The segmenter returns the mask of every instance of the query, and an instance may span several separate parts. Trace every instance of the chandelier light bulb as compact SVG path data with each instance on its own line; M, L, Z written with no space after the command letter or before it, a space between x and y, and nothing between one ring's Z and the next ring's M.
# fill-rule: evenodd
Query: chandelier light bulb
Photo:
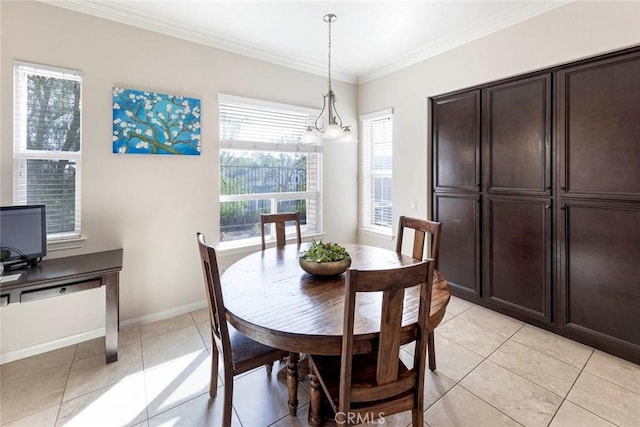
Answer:
M339 142L350 143L357 142L355 136L351 131L349 126L345 126L342 131L342 135L339 139Z
M339 137L342 133L342 129L337 123L333 123L329 125L328 125L323 134L324 138L329 139L335 139Z
M307 129L302 135L300 139L301 144L302 143L316 143L318 139L318 134L316 130L315 130L310 126L308 126Z

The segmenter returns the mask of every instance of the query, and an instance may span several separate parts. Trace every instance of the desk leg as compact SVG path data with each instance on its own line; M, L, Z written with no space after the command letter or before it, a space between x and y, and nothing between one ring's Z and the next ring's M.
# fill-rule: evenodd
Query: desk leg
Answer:
M289 352L289 358L287 368L287 380L289 396L288 406L290 415L295 417L296 415L298 403L297 397L298 383L298 365L299 353L295 352Z
M115 362L118 358L118 342L119 320L119 272L106 274L103 279L106 285L106 306L105 337L106 359L106 363Z

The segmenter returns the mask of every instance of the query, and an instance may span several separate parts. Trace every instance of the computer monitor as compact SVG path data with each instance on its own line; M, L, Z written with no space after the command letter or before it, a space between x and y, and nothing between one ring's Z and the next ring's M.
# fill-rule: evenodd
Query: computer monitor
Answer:
M6 206L0 207L0 261L7 267L24 265L33 266L45 256L47 252L46 209L45 205L26 205L24 206Z

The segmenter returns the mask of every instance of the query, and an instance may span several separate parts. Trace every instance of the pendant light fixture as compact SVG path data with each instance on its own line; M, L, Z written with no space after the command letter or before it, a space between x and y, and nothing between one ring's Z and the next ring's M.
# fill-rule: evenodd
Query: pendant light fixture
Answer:
M342 120L337 111L336 106L336 97L332 88L331 71L331 49L332 45L331 34L332 23L336 21L336 14L327 14L322 18L328 25L328 91L323 97L323 107L313 126L308 126L306 130L301 137L301 142L305 142L309 143L317 141L318 134L321 134L324 139L335 139L342 142L355 142L356 140L349 126L343 126ZM323 116L326 110L326 124Z

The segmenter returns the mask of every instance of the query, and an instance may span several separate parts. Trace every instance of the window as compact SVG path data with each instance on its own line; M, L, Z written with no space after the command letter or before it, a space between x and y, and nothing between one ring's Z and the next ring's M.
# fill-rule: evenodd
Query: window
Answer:
M362 227L385 233L391 233L392 229L392 160L393 120L392 109L370 114L361 117L363 137L362 172Z
M220 122L220 242L248 243L260 236L260 214L299 211L301 218L301 229L303 233L319 232L321 207L320 179L321 147L318 143L300 143L300 137L317 116L318 111L299 107L219 94Z
M47 209L47 231L49 240L59 240L67 238L76 238L80 236L80 177L81 155L81 91L82 77L79 71L69 70L20 62L14 64L14 175L13 200L15 205L32 204L45 204Z

